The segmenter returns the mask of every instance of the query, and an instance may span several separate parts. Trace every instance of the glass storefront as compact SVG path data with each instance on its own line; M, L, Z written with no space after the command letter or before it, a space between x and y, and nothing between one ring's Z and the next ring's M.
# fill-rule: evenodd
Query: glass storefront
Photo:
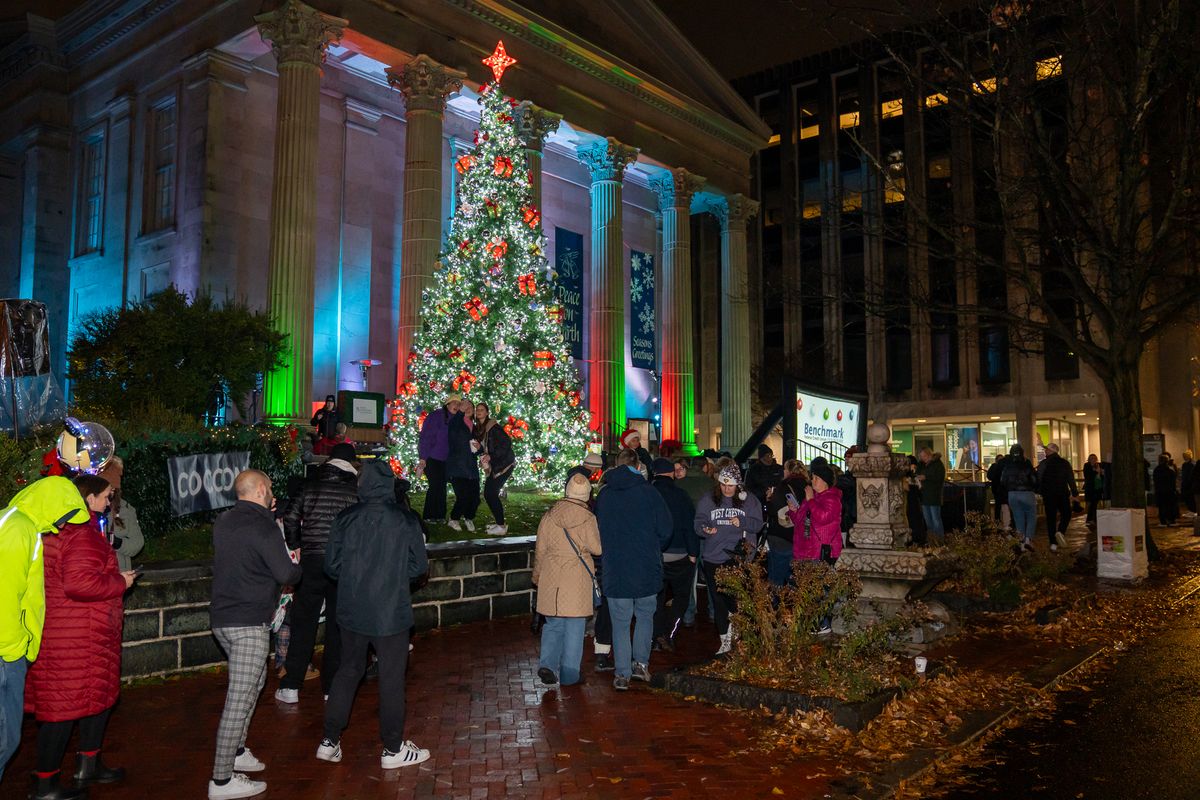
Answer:
M946 423L897 424L892 431L891 447L895 453L916 454L924 447L941 454L950 477L960 480L983 480L987 469L998 456L1006 455L1011 445L1017 442L1016 421L990 420L985 422L964 420ZM1032 452L1026 447L1027 455L1038 462L1045 457L1045 444L1053 441L1059 444L1061 454L1079 470L1087 454L1082 454L1083 426L1059 420L1038 420L1036 424L1037 440Z

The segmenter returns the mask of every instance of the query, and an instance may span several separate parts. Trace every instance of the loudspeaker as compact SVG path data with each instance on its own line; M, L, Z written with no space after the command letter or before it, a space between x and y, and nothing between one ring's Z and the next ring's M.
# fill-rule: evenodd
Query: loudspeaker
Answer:
M48 374L51 368L46 304L37 301L20 299L2 299L0 303L0 377L33 377Z

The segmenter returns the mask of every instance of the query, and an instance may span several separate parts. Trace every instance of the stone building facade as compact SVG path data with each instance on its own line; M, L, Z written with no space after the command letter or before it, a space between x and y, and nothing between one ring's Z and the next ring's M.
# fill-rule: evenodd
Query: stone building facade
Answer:
M91 311L140 300L167 287L237 299L270 311L291 340L288 367L266 377L263 414L275 421L308 420L312 402L337 389L364 389L355 358L380 359L365 387L390 394L403 379L404 357L420 317L420 289L429 282L454 203L454 159L471 140L478 118L476 94L489 71L481 62L501 39L519 63L505 74L504 90L518 100L551 260L560 229L583 236L583 372L591 410L609 441L633 418L686 446L742 442L751 431L749 327L747 226L758 206L750 197L750 160L770 135L761 120L648 0L594 2L438 0L286 0L93 0L53 20L30 15L0 26L0 296L34 297L50 306L54 369L61 375L70 335ZM632 368L628 291L631 251L655 255L657 284L656 371Z

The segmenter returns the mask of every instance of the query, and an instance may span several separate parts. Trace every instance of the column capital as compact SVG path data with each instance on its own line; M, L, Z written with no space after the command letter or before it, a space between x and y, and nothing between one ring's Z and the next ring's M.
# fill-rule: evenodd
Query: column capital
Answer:
M662 173L651 178L649 184L658 197L660 210L671 208L689 210L693 194L704 185L706 179L701 176L696 175L683 168L675 168L666 173Z
M561 114L551 112L536 105L529 101L522 101L517 105L515 113L517 135L526 150L542 152L547 136L556 131L563 118Z
M391 68L386 71L389 84L403 94L406 104L406 111L431 111L439 114L443 112L448 95L461 88L466 77L464 72L454 70L436 61L424 54L419 54L401 68Z
M348 20L324 14L297 0L286 0L277 10L258 15L254 18L262 38L270 43L278 64L296 62L318 66L324 61L326 49L329 43L340 41L345 27L349 24Z
M593 183L604 181L622 181L624 172L627 166L635 161L638 155L638 149L621 143L612 136L602 140L597 140L580 145L576 150L579 160L589 171Z
M757 216L760 205L758 201L750 199L741 194L736 194L727 196L709 199L706 205L707 210L715 216L719 221L723 232L727 231L732 225L743 224L751 217Z

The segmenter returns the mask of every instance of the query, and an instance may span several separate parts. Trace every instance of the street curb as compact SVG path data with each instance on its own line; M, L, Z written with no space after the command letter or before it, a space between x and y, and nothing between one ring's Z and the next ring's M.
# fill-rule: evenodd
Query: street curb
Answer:
M894 797L900 783L916 779L926 774L953 755L998 726L1018 711L1019 705L1013 704L1002 710L984 714L973 723L963 725L951 734L951 744L944 748L933 750L922 750L903 760L894 768L873 780L871 788L855 792L852 796L858 800L887 800ZM1034 672L1041 684L1033 683L1037 691L1044 691L1053 687L1060 681L1108 651L1110 647L1106 645L1084 652L1081 657L1061 658Z

